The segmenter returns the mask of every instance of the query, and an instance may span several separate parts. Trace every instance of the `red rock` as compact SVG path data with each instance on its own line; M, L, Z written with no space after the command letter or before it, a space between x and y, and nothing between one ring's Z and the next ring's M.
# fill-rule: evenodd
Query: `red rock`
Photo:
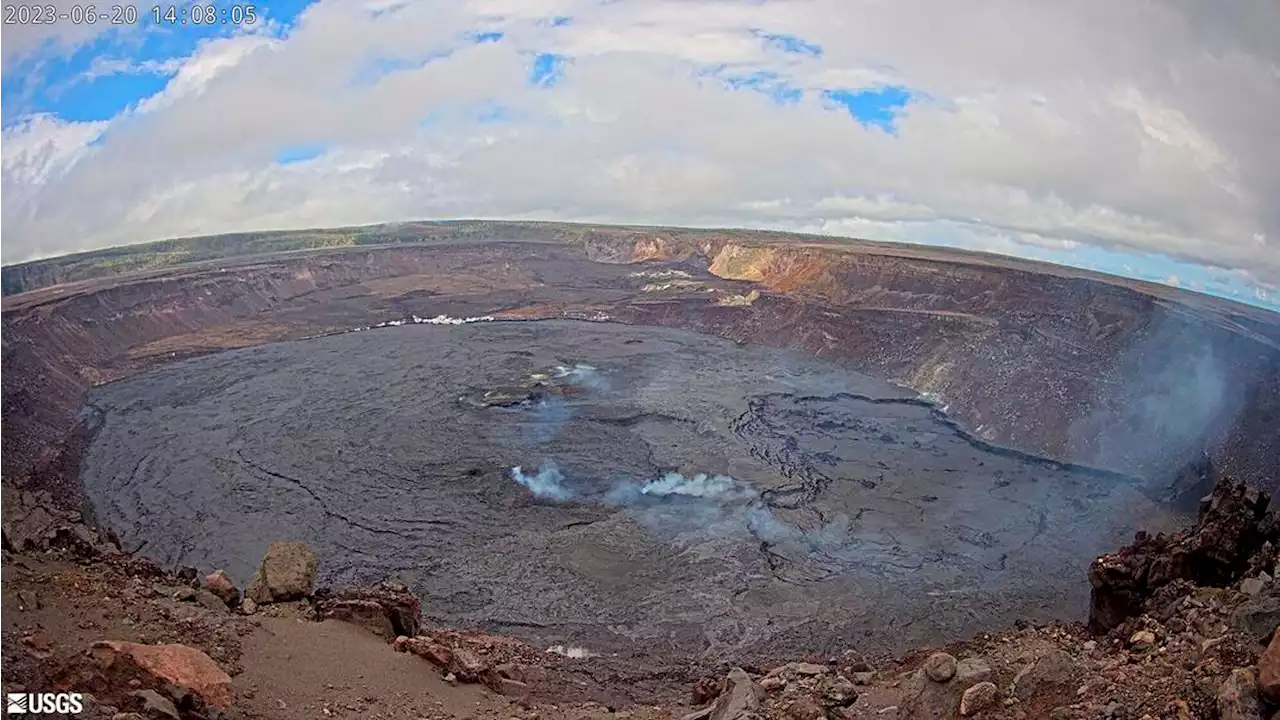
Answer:
M454 661L451 668L456 675L464 682L478 682L491 668L491 664L477 654L466 648L456 648L453 653Z
M131 660L137 667L163 681L169 682L198 694L208 703L224 708L229 706L231 698L230 677L207 655L199 650L181 644L150 645L121 641L99 641L91 647L90 653L101 667L108 668L119 662L122 656Z
M1268 646L1258 661L1258 688L1261 694L1273 702L1280 702L1280 632L1274 634Z
M442 668L448 668L453 661L453 653L449 648L422 637L405 638L402 647L409 652L424 658Z
M236 606L240 601L240 592L226 573L222 570L218 570L205 576L202 585L230 607Z
M373 586L346 588L335 592L324 590L317 592L312 606L312 614L315 619L336 619L362 626L379 635L389 638L400 636L412 637L418 635L420 628L420 602L403 584L394 582L383 582Z

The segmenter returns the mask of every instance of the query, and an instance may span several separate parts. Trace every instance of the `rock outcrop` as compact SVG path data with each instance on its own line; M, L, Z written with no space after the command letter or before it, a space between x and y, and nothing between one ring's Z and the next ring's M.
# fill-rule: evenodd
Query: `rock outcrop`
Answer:
M1270 496L1220 476L1210 466L1209 471L1214 478L1213 491L1202 503L1196 524L1192 528L1170 535L1152 536L1145 532L1138 532L1132 545L1094 560L1088 576L1092 587L1089 626L1094 632L1105 633L1117 627L1128 618L1141 613L1146 603L1165 585L1180 580L1203 586L1222 587L1238 581L1249 572L1269 572L1275 569L1276 546L1280 541L1280 520L1269 510Z
M312 614L315 619L337 619L359 625L390 640L400 636L413 637L419 634L420 626L420 602L403 583L385 581L370 587L347 588L337 591L323 589L316 592L312 606Z

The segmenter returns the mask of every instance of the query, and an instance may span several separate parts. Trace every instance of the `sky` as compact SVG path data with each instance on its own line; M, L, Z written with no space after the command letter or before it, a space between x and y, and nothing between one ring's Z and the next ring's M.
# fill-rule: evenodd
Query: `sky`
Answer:
M82 250L181 236L417 219L498 218L779 229L951 246L1039 259L1191 288L1280 310L1280 35L1280 4L1272 0L1073 0L1067 3L1014 0L461 0L426 2L331 0L218 5L212 24L192 22L192 5L178 5L171 22L145 4L95 23L75 22L74 3L54 0L68 16L50 24L3 24L1 260L6 264Z

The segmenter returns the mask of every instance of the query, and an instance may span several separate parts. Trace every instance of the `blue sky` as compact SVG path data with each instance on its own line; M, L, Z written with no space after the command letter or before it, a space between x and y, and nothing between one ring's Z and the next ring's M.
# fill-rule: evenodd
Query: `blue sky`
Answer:
M1280 155L1269 129L1280 100L1270 69L1280 62L1270 29L1280 30L1280 9L1248 0L1234 18L1163 6L1124 9L1096 0L1056 8L977 0L966 9L931 0L886 3L826 0L655 0L639 3L563 0L424 2L320 2L259 3L253 25L156 24L145 10L137 27L4 27L4 262L174 235L432 217L503 217L776 228L950 245L1029 257L1181 286L1280 309ZM910 21L927 10L943 33L920 29ZM1229 66L1210 60L1228 49L1238 61Z
M69 121L105 121L163 90L176 73L181 61L191 56L201 44L211 39L235 35L246 28L226 22L211 25L184 23L155 22L149 9L141 9L138 24L113 28L66 52L54 52L48 45L5 66L2 85L3 125L7 127L32 113L49 113ZM257 29L271 28L276 33L285 32L308 3L299 1L256 5Z

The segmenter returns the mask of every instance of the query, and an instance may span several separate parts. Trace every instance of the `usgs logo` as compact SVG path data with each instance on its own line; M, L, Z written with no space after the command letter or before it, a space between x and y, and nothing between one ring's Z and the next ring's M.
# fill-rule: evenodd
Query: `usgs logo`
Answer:
M11 716L32 713L80 714L83 710L82 694L78 693L7 693L7 715Z

